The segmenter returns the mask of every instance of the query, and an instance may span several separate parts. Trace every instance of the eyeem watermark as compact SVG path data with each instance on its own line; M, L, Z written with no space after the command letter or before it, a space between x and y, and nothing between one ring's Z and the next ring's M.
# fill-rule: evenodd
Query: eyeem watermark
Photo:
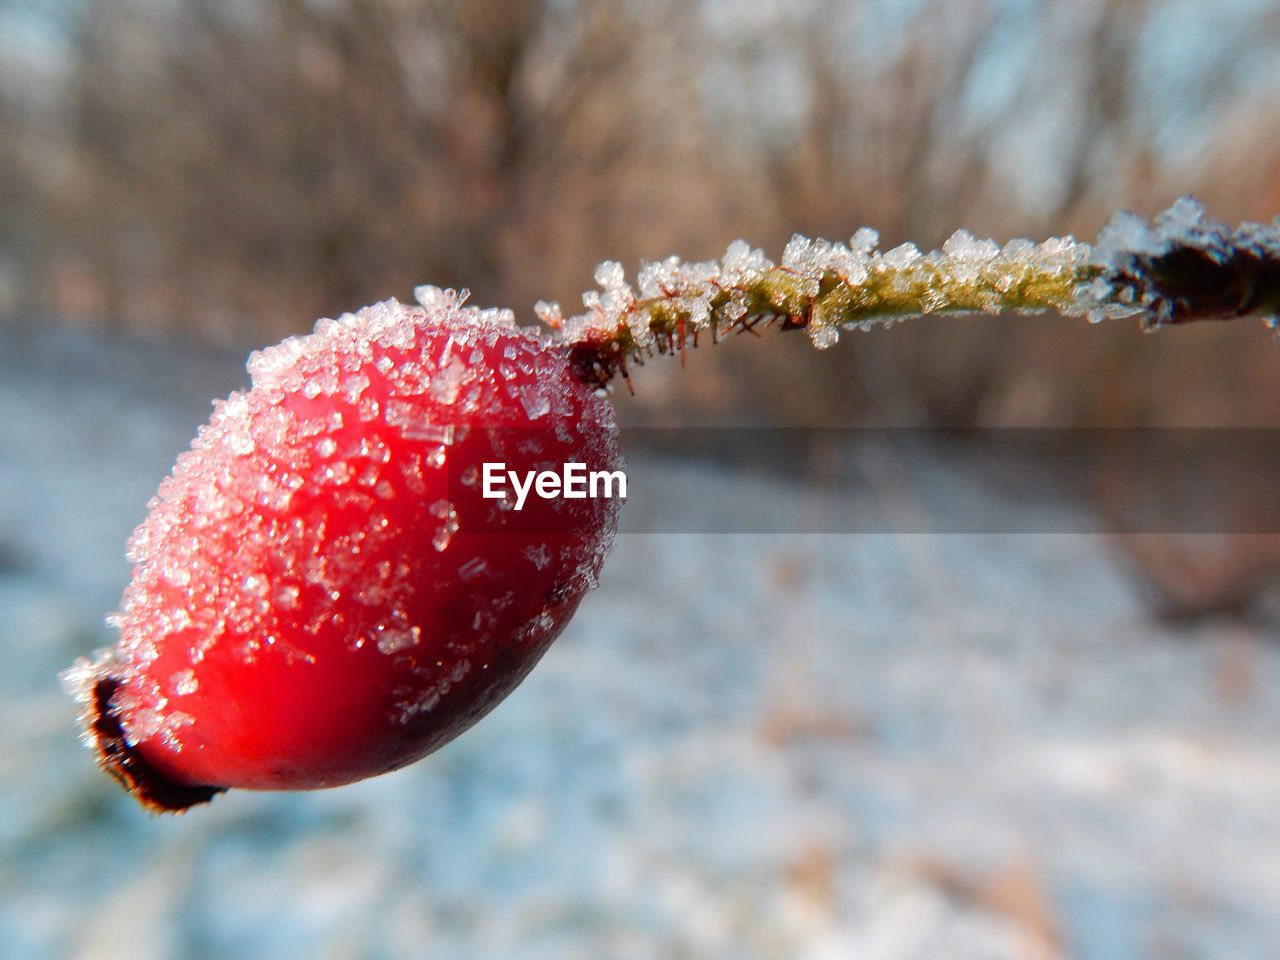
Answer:
M506 462L484 462L482 469L482 497L490 499L506 499L508 482L516 497L514 510L521 511L530 492L543 499L610 499L616 497L625 499L627 495L627 477L624 471L588 471L586 464L576 462L564 463L560 472L549 470L520 472L506 469Z

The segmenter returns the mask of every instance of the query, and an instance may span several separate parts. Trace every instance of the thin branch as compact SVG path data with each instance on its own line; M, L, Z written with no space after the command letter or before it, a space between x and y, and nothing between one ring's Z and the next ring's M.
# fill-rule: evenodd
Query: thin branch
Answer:
M1139 315L1146 329L1201 320L1264 316L1272 326L1280 309L1280 224L1245 223L1234 230L1207 216L1197 201L1185 196L1150 223L1130 213L1117 213L1091 245L1068 236L1035 243L1020 238L1001 245L958 230L939 250L923 254L910 242L881 253L876 231L862 227L847 244L794 236L777 264L739 240L730 245L722 260L685 264L675 257L642 266L633 288L619 263L605 261L595 271L601 290L584 293L585 314L564 318L558 305L539 302L534 311L560 334L584 380L604 385L633 361L680 350L689 338L718 338L737 328L750 330L763 321L786 329L805 329L819 350L835 344L841 329L868 328L930 313L1038 313L1047 310L1096 320Z

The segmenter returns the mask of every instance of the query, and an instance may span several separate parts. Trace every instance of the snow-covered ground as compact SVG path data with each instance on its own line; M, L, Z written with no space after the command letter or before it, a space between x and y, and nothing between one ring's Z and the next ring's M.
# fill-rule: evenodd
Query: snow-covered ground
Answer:
M439 960L966 958L1275 958L1280 941L1280 647L1254 629L1224 622L1173 631L1152 624L1101 538L1090 535L862 535L624 534L572 625L522 687L469 734L408 770L346 788L300 795L231 793L180 818L148 818L97 769L80 745L56 672L111 638L102 622L128 577L122 546L159 480L208 412L208 401L245 381L237 358L69 333L0 332L0 723L0 957L26 958L433 958ZM760 501L807 503L801 488L703 465L633 456L632 475L661 475L665 501L750 510Z

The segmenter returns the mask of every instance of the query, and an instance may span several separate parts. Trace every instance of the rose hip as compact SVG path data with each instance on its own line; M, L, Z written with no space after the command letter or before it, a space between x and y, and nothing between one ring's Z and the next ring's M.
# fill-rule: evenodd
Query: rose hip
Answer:
M424 287L419 307L388 300L251 356L252 389L223 400L159 490L129 546L136 565L116 621L121 633L117 647L68 671L69 681L85 705L84 726L102 764L151 810L180 810L227 788L302 789L335 786L396 769L439 747L490 711L532 668L594 583L616 527L616 500L529 497L523 505L482 497L480 475L484 462L502 462L521 474L581 463L589 470L619 470L621 463L611 406L571 371L567 355L536 332L516 327L507 311L470 309L449 293Z

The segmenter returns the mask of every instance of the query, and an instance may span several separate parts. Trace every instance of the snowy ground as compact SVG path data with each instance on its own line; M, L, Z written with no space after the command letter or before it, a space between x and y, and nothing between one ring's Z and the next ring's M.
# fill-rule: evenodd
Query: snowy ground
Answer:
M208 401L243 382L237 359L64 334L0 332L0 642L5 646L0 715L8 735L0 753L0 956L8 958L437 958L443 960L966 958L1273 958L1280 952L1280 697L1280 651L1272 637L1226 622L1173 632L1152 624L1100 539L1089 535L624 535L572 625L520 690L469 734L411 769L344 789L300 795L230 794L181 818L147 818L100 772L80 746L56 671L110 639L100 615L115 604L128 574L122 545L158 481L208 411ZM633 471L660 470L671 503L714 503L719 510L805 496L780 481L634 457Z

